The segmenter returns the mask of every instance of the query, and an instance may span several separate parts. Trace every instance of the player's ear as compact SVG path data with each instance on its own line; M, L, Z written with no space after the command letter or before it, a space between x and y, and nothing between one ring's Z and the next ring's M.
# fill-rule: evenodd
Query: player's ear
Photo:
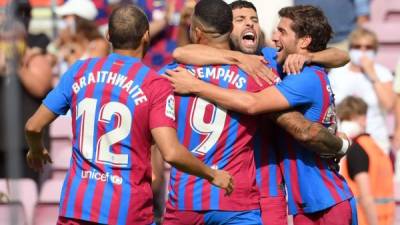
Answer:
M200 40L202 39L204 34L203 35L203 31L198 27L195 27L194 31L196 40L196 43L199 43L199 39Z
M310 45L312 41L312 37L308 35L305 36L299 39L300 48L303 49L307 49L309 45Z
M110 42L110 38L109 31L107 28L106 33L106 39L109 43Z
M143 36L142 39L142 41L145 43L150 43L150 33L148 29Z

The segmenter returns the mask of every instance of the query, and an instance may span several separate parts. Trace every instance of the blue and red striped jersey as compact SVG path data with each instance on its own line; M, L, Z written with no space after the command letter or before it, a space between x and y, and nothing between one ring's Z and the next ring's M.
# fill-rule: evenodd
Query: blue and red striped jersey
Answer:
M254 140L254 154L256 166L256 176L257 184L259 188L261 197L265 198L283 196L285 196L285 191L283 175L279 166L279 157L275 131L275 130L280 128L267 117L269 116L263 116L259 122L259 126L256 134Z
M326 209L335 205L352 197L352 194L345 180L338 172L333 169L333 160L323 158L302 145L286 132L280 129L275 130L279 135L278 146L281 157L280 166L284 176L284 180L287 188L289 214L295 214L303 212L310 213ZM288 101L290 106L302 113L307 120L320 123L332 131L336 132L336 116L334 106L334 98L326 72L321 67L315 66L306 66L299 75L286 75L276 86ZM277 67L276 70L281 71L276 61L276 51L267 48L262 51L268 61Z
M230 196L225 196L223 190L213 186L203 179L172 169L170 178L168 206L180 210L191 210L195 211L210 210L217 210L234 211L259 209L259 193L256 183L253 144L253 139L257 126L257 117L244 115L226 110L196 96L180 96L175 96L176 102L177 128L179 140L197 157L210 167L226 170L232 175L235 183L235 189ZM195 66L183 66L204 81L226 88L255 92L264 88L257 85L254 80L236 66L231 65ZM172 64L166 67L172 70L178 64Z
M153 219L151 179L150 148L152 137L150 130L157 127L176 127L174 111L174 100L172 88L168 82L146 66L139 59L117 54L112 54L104 58L94 58L82 61L77 61L62 77L60 82L56 88L50 92L43 102L46 107L56 114L64 114L71 109L73 138L72 149L72 157L62 190L59 212L61 216L80 219L105 224L151 224Z

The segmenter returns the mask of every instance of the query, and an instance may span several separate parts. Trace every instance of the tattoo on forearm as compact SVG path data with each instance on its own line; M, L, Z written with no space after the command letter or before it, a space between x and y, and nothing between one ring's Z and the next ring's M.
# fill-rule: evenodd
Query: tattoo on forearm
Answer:
M315 152L321 155L329 155L334 156L341 148L342 142L340 138L330 133L328 129L317 123L313 123L304 118L304 117L301 113L294 111L286 112L276 113L271 116L276 123L284 129L296 139L304 145L310 150Z

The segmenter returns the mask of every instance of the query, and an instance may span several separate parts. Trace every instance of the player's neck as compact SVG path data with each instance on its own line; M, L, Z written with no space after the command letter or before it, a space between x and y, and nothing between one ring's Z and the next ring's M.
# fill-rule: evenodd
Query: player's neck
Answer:
M204 44L214 48L221 49L225 49L230 50L230 47L229 42L223 41L225 42L214 42L210 41L212 42L208 42Z
M143 56L143 52L142 48L139 48L134 50L120 49L114 49L113 52L117 54L133 57L137 58L142 59L144 55Z

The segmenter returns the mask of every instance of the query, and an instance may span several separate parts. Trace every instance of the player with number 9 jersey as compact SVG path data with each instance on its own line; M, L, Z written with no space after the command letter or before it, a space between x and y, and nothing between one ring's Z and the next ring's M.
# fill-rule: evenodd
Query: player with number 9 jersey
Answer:
M228 171L233 177L235 181L235 190L231 196L225 196L221 190L211 186L204 180L179 171L175 169L171 170L167 208L182 211L206 211L210 210L233 211L238 211L259 209L259 193L256 183L253 144L252 140L257 128L257 117L244 115L226 110L203 99L192 95L175 95L176 104L177 126L178 137L181 143L208 166ZM244 72L234 65L219 65L199 66L179 65L174 63L167 66L158 73L162 74L168 69L173 69L179 66L187 69L199 78L207 82L226 88L256 92L266 88L260 86Z

